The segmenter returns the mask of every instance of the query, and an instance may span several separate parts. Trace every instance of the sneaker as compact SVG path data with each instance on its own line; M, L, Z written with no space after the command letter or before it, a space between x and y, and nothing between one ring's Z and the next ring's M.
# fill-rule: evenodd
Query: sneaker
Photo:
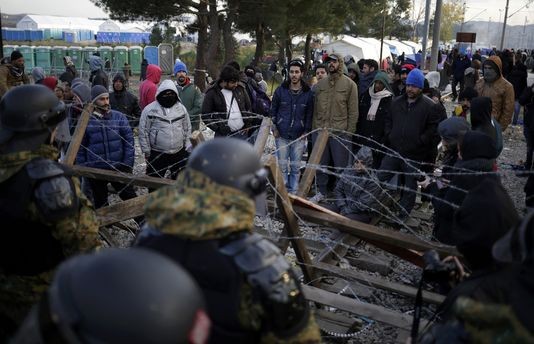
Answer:
M314 195L314 196L309 199L310 202L317 204L326 198L325 197L321 192L319 192Z

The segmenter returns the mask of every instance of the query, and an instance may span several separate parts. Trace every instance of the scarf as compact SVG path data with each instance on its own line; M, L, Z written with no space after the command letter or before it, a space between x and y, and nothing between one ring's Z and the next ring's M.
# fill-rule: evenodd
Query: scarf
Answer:
M374 89L374 85L371 85L371 87L369 87L369 93L371 97L371 105L368 111L367 118L367 120L371 121L375 121L376 113L378 109L380 102L381 99L392 95L390 91L385 88L381 91L375 93Z

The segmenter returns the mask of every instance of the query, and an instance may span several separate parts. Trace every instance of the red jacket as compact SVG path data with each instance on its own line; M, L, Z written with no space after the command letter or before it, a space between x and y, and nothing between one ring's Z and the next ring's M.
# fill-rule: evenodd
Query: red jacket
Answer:
M149 104L156 100L157 85L159 84L162 72L159 66L153 64L149 64L147 68L147 75L145 80L141 84L139 88L139 96L140 100L139 104L142 111L145 107Z

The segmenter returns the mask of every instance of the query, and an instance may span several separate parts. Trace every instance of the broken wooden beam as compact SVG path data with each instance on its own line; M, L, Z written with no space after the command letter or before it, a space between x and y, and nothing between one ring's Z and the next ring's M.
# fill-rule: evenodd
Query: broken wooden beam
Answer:
M143 175L134 175L116 171L93 168L77 165L75 165L70 168L79 176L100 180L106 180L112 182L120 182L120 183L155 189L168 185L174 184L175 180L164 178L154 177Z
M96 213L98 220L100 226L106 226L142 215L144 214L144 206L149 196L149 194L138 196L138 197L97 209Z
M92 103L88 103L84 108L79 118L73 135L64 158L63 163L70 166L74 165L75 160L86 130L88 124L91 116L94 110L94 107Z
M321 159L329 138L329 133L327 129L321 129L315 142L305 170L298 187L297 195L303 197L307 195L310 189L316 174L316 166L320 164Z
M256 152L257 152L259 156L262 156L269 136L270 135L271 123L272 123L271 118L267 117L263 117L258 133L258 134L254 143L254 148Z

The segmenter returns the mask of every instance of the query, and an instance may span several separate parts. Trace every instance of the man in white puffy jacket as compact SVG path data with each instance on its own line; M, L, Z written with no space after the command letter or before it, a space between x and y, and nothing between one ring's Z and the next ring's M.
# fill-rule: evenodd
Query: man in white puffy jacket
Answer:
M185 106L181 103L176 86L171 80L164 80L157 89L156 100L145 107L142 112L139 127L139 139L142 151L147 162L147 175L157 177L164 177L167 171L170 170L172 179L175 179L178 173L186 164L189 153L191 130L191 124L189 115Z

